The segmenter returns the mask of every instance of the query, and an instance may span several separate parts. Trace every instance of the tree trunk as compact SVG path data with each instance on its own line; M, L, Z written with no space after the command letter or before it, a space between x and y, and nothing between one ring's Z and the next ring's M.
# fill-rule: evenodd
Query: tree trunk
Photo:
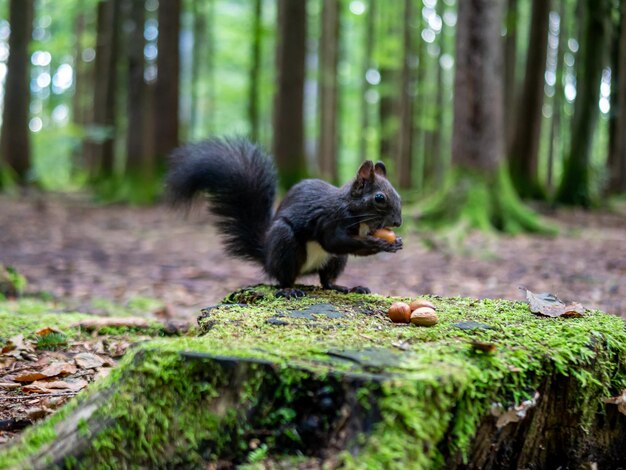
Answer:
M533 0L530 36L529 41L524 83L517 109L517 114L514 133L510 149L508 149L510 170L513 183L517 191L522 197L535 198L545 198L545 194L539 183L538 173L539 148L541 133L546 63L549 26L550 0Z
M366 29L364 33L365 37L365 44L364 61L362 73L361 112L361 124L359 144L359 155L362 160L368 159L368 136L370 125L370 105L368 99L368 93L372 87L366 77L368 70L373 69L373 57L375 30L376 6L377 0L369 0L368 4L367 13Z
M89 143L86 147L87 159L90 170L90 176L92 180L107 179L112 176L115 158L114 151L116 116L116 98L115 93L117 82L117 29L119 21L120 0L101 0L98 4L96 50L93 110L92 127Z
M259 137L259 86L261 71L262 31L263 22L262 13L263 0L255 0L254 9L254 15L252 36L251 59L249 78L248 118L250 127L250 136L253 141L258 141Z
M477 0L472 2L460 2L457 23L455 88L452 159L455 165L463 169L484 171L493 174L499 169L503 153L503 127L502 123L503 109L503 98L501 65L502 53L500 37L501 11L500 1L494 0Z
M459 3L456 42L456 61L452 160L454 167L453 179L423 211L421 219L426 224L460 224L459 234L464 234L469 229L490 230L494 228L510 233L525 231L553 232L553 228L541 224L532 212L521 203L513 188L503 160L504 137L503 127L502 41L500 36L501 20L501 2L497 0L475 0Z
M0 139L0 163L7 166L9 170L20 184L26 184L31 164L29 133L30 79L30 62L29 45L32 34L33 10L33 0L11 0L9 5L11 33L9 39L9 46L10 52L8 57L2 120L2 129Z
M412 0L405 0L404 4L403 31L403 62L401 75L400 96L399 104L400 106L400 127L397 158L397 170L399 177L398 179L400 188L407 189L411 187L412 178L413 134L413 111L414 89L415 85L414 80L412 63L413 59L413 49L412 45L413 39L411 33L411 22L413 18L412 9ZM424 64L420 62L419 67L423 70Z
M546 183L550 197L552 197L554 189L554 166L555 156L561 155L563 146L562 143L562 112L564 93L564 87L563 83L564 73L564 58L565 44L568 38L566 31L565 15L566 9L565 2L561 2L559 8L559 23L558 44L556 52L556 62L555 73L556 77L554 95L552 104L553 110L550 132L549 152L547 166L547 179Z
M602 69L606 62L606 52L610 29L610 16L611 2L607 0L585 0L584 27L581 42L577 73L577 90L571 136L569 155L565 162L563 175L557 196L557 201L564 204L588 207L592 205L592 199L590 189L590 154L599 111L598 104Z
M171 151L179 145L179 103L180 81L180 49L179 45L180 29L181 0L160 0L158 12L159 33L157 43L158 50L157 65L157 78L154 97L155 143L155 149L160 165L164 165L166 158Z
M400 35L398 20L394 6L390 7L389 3L379 3L378 10L381 18L382 28L382 33L385 37L385 41L380 42L381 46L378 54L381 58L379 67L380 81L378 88L380 95L379 103L380 149L379 154L381 160L396 161L399 126L399 97L398 90L400 86L400 75L394 55L400 55L394 43Z
M152 172L151 159L147 157L144 144L145 108L146 85L144 79L144 50L145 42L144 35L145 7L143 1L131 0L126 0L128 9L128 28L126 49L128 62L127 105L128 124L126 149L127 153L126 171L132 177L142 175L148 179Z
M612 133L613 137L609 155L609 184L608 189L609 193L616 194L626 192L626 5L622 1L621 17L618 40L617 53L617 60L613 69L612 82L616 95L615 106L612 107L612 113L614 117Z
M337 88L337 67L339 52L339 0L327 0L323 2L321 20L321 32L319 52L319 107L320 129L318 149L318 161L322 177L327 180L336 183L338 179L337 164L338 115Z
M516 74L517 48L518 10L518 0L507 0L506 19L506 23L507 33L505 39L504 64L504 102L505 136L506 148L509 148L513 136L516 111L516 105L515 100L517 87Z
M81 126L88 122L85 103L84 94L85 81L87 78L86 70L86 65L82 58L82 54L84 46L83 41L86 28L86 21L83 2L80 0L74 23L75 46L74 59L74 69L75 73L74 82L74 94L72 98L73 116L73 122Z
M287 189L304 177L306 173L306 169L304 149L304 116L303 112L306 45L306 0L279 0L277 12L276 72L277 76L276 93L274 99L273 126L273 152L275 156L282 185Z
M207 24L204 6L205 0L194 0L193 5L193 44L191 71L191 89L192 97L191 104L190 135L193 140L197 135L198 127L203 120L202 115L201 81L204 81L204 76L202 72L204 69L204 64L203 55L206 51L205 47L207 40Z

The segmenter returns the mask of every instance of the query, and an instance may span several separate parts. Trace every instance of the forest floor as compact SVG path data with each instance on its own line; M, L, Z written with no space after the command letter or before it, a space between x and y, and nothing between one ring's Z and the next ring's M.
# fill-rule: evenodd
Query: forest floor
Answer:
M210 215L202 208L194 211L186 218L163 206L141 208L118 205L96 205L80 195L38 195L19 200L0 196L0 264L12 266L28 279L27 293L46 295L61 302L62 310L97 315L106 315L117 311L184 327L193 324L201 308L217 303L228 293L240 287L269 281L259 267L230 258L224 253ZM414 297L423 294L500 298L523 300L521 285L535 292L552 292L564 300L581 302L586 308L597 308L626 318L626 213L588 212L573 210L561 210L545 219L560 228L559 236L553 238L534 235L502 236L476 233L467 235L461 243L450 243L451 238L436 234L416 232L416 223L405 216L404 249L398 253L351 259L339 283L349 286L366 285L378 294ZM100 375L105 374L131 344L146 337L119 338L98 336L81 336L54 353L37 348L37 340L31 336L12 350L6 346L0 356L0 444L11 440L34 422L50 414ZM54 367L53 375L41 382L20 382L19 373L47 374ZM78 362L78 357L87 357L101 364L95 366ZM318 278L309 275L302 283L317 284ZM51 382L61 391L47 389Z
M12 266L28 278L28 292L45 292L72 302L82 311L98 313L97 300L125 303L137 297L158 298L164 303L158 315L172 318L193 320L200 308L216 303L234 288L269 281L258 266L230 258L224 253L210 216L202 206L185 218L163 206L141 208L116 205L98 206L79 196L50 195L46 194L19 200L0 197L0 263ZM502 298L522 300L521 285L535 292L550 292L565 300L577 301L586 306L626 317L626 211L610 213L562 209L545 219L561 228L559 235L553 238L535 235L499 236L477 233L469 235L453 248L440 235L417 233L409 227L412 222L405 216L404 249L396 254L382 254L366 258L352 258L339 281L346 286L363 285L382 295L414 296L421 294ZM315 275L301 279L304 284L319 283Z

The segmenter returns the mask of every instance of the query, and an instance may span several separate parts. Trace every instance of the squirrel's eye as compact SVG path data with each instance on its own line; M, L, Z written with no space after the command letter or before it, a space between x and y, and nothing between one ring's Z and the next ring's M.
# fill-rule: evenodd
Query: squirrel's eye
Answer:
M384 203L386 199L385 195L382 193L377 193L376 195L375 193L374 200L375 202L381 204L379 203Z

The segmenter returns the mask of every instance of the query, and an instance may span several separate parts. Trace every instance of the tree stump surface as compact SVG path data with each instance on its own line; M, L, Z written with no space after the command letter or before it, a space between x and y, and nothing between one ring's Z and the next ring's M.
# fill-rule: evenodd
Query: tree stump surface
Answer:
M147 468L332 468L578 468L595 463L601 468L626 467L626 417L604 399L618 395L626 386L626 334L623 320L598 312L586 312L582 318L549 318L532 315L524 302L429 297L436 306L440 323L430 328L391 323L385 312L396 299L373 295L341 294L304 287L307 297L290 300L275 297L270 286L255 286L232 293L220 304L202 310L196 336L157 339L138 345L110 375L46 421L28 431L14 444L0 449L0 468L124 468L132 465Z

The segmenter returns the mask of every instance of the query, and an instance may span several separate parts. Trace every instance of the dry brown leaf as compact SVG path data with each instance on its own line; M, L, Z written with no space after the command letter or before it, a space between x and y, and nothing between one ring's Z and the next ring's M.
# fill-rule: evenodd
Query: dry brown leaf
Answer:
M496 344L490 342L486 342L477 340L472 340L474 341L470 341L471 346L476 350L477 350L490 354L496 353L495 352L497 348Z
M27 393L53 393L56 391L62 391L64 390L76 392L88 386L88 382L86 380L79 378L72 379L49 381L39 380L23 387L22 390Z
M67 362L53 362L40 372L47 377L63 376L74 374L77 370L75 365Z
M604 402L608 404L613 404L618 406L618 411L623 414L626 415L626 389L623 389L621 395L618 396L605 399Z
M40 371L27 371L17 375L14 379L14 381L19 382L33 382L37 380L43 379L49 377Z
M555 318L558 317L582 317L585 311L585 309L580 303L574 302L566 304L553 294L549 293L534 293L527 289L521 288L525 293L531 312L537 314Z
M518 422L525 418L528 411L535 406L539 397L539 393L535 392L534 396L530 399L524 401L518 405L510 406L505 412L501 404L497 403L491 406L491 414L495 417L497 417L496 427L499 429L510 423Z
M2 354L7 354L17 352L32 352L35 350L30 343L24 340L24 334L19 334L9 339L6 344L1 351Z
M75 356L74 359L77 366L83 369L94 369L102 366L106 362L102 358L92 353L84 352L86 353L80 353Z
M96 330L106 327L117 327L140 328L146 328L150 327L150 322L144 318L138 317L102 317L100 318L92 318L83 320L71 326L82 328L89 331Z
M53 333L62 334L61 330L58 329L53 327L45 327L35 332L37 335L41 336L45 336Z

